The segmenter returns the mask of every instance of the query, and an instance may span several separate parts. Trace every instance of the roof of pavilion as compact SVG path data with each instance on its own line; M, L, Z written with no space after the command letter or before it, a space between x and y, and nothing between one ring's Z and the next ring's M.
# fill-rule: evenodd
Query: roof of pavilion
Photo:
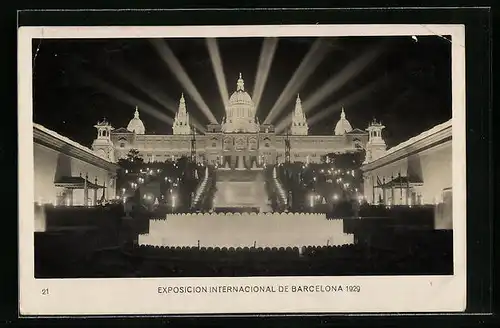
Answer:
M388 149L384 155L384 156L395 152L411 145L417 142L434 135L442 131L447 129L451 129L452 125L452 119L442 123L435 126L430 129L423 132L418 135L411 138L393 147Z
M354 128L354 129L346 133L347 134L368 134L368 132L360 129L358 128Z
M412 137L405 141L385 151L381 157L364 164L363 163L362 170L365 171L369 171L395 161L401 158L410 156L411 154L416 153L431 146L438 145L451 140L452 136L452 119L437 125L428 130L423 132L416 136Z
M69 189L98 189L105 188L105 186L102 186L95 183L93 183L83 177L79 176L76 177L72 176L65 176L59 178L55 181L54 182L55 186L59 187L63 187Z
M400 176L400 175L386 182L381 183L379 182L380 183L374 187L376 188L380 188L384 189L391 188L406 188L411 187L416 185L420 185L424 182L419 178L418 178L410 176Z
M106 169L106 170L115 172L118 168L118 165L112 162L104 156L66 137L39 124L33 123L33 139L35 143L44 145L56 150L70 154L71 156L75 156L86 162Z

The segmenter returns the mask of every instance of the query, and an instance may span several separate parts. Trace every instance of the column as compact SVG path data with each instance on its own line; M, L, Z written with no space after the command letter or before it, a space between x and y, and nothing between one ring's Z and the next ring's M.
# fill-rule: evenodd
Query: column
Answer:
M98 188L95 188L94 190L94 194L93 205L96 206L97 204L97 196ZM96 186L98 182L97 177L96 176L95 181Z
M106 191L107 191L106 186L106 181L104 181L103 186L103 191L102 195L103 193L102 197L106 200L107 200Z
M371 177L372 199L371 204L373 205L378 204L378 199L376 199L376 186L375 177L373 174Z
M384 177L382 182L382 186L383 200L383 204L386 205L387 205L387 197L386 192L385 181L385 177Z
M87 184L88 178L88 174L86 174L84 182L84 196L83 198L84 202L84 206L88 206L88 188Z
M400 186L400 201L399 205L403 205L403 188L401 176L401 173L399 173L398 178Z

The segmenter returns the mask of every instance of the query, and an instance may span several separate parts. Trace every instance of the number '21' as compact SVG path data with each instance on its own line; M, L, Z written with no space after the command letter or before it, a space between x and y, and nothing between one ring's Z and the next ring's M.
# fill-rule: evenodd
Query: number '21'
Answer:
M49 289L48 288L44 288L41 290L41 294L44 295L49 295Z

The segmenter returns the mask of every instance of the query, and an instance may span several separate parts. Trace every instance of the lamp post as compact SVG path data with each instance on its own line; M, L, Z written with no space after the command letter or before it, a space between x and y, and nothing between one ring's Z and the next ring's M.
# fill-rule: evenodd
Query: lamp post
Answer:
M310 196L310 205L311 209L314 208L314 202L315 196L316 195L312 194Z
M172 211L175 209L176 205L176 196L174 195L171 196L171 201Z

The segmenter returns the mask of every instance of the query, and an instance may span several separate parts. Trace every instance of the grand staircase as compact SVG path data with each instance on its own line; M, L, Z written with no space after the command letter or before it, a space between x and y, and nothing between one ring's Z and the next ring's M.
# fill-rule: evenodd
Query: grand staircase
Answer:
M210 180L214 178L209 174L209 169L207 166L205 169L204 175L195 192L192 202L191 206L192 208L196 208L200 206L200 205L204 200L207 195L208 190L210 185Z
M277 192L279 199L280 202L286 206L288 202L287 201L287 195L285 190L277 175L277 171L276 167L274 167L272 173L273 186Z

